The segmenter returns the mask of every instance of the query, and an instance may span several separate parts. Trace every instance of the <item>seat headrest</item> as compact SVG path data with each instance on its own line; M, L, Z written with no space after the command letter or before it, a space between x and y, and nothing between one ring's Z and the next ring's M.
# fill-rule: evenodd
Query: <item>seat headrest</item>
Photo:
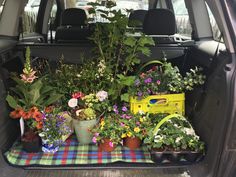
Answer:
M147 10L135 10L131 12L129 16L128 26L131 27L142 27L143 25L144 19L147 12Z
M176 22L174 13L170 10L166 9L149 9L144 19L143 30L145 34L150 35L172 35L176 33Z
M87 17L85 11L82 9L74 8L71 8L64 10L61 17L61 25L64 26L70 25L73 26L80 26L85 25L85 24Z

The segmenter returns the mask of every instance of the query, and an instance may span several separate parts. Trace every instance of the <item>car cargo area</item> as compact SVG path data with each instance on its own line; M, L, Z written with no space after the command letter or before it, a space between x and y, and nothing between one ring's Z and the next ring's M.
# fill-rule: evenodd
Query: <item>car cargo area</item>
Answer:
M145 176L168 177L235 177L235 108L235 78L236 63L234 30L230 13L235 4L226 1L192 0L108 0L104 1L86 0L31 0L23 2L23 0L0 0L0 169L2 177L15 176L23 177L42 176L58 177L81 176L126 176L141 177Z

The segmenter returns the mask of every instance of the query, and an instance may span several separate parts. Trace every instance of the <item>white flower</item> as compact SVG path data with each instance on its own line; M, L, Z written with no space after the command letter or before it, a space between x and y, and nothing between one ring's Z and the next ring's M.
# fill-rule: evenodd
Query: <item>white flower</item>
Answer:
M195 135L195 133L193 129L191 128L184 128L185 133L188 135Z
M99 91L96 95L96 96L99 101L103 101L107 99L108 97L108 93L105 91Z
M183 138L184 137L177 137L175 141L175 143L179 143Z
M72 108L76 107L78 104L78 100L75 98L73 98L68 101L68 106Z

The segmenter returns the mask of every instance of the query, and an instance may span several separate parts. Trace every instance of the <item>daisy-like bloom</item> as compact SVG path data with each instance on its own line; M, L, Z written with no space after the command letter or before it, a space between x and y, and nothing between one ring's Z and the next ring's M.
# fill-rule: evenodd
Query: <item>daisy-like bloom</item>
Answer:
M78 100L75 98L73 98L68 101L68 106L72 108L75 108L78 104Z
M107 92L102 90L103 91L99 91L96 95L97 99L102 102L103 101L107 99L108 97L108 93Z
M129 131L127 134L128 137L131 137L132 135L131 131L130 133Z
M23 119L26 120L32 118L32 115L30 111L28 112L24 112L22 115Z
M139 133L140 132L140 128L139 127L135 127L134 130L134 132Z
M113 147L114 146L113 142L110 141L109 144L110 147Z
M14 119L21 118L23 113L24 113L23 109L21 108L17 108L17 109L13 111L10 113L10 117Z
M40 122L43 118L43 114L40 112L36 112L33 116L34 119L38 122Z

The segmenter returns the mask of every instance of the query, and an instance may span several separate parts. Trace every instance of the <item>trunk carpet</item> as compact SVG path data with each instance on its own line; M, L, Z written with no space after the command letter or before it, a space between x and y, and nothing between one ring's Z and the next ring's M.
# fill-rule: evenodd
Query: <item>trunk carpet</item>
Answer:
M22 150L22 146L19 142L14 144L12 148L7 152L6 151L5 156L9 163L15 166L57 166L85 165L100 164L105 164L117 162L141 163L153 163L151 159L149 151L145 147L135 150L128 150L130 149L125 147L119 146L111 153L99 151L97 146L93 144L87 145L79 145L79 144L75 136L73 136L67 140L65 144L60 147L59 151L54 154L50 154L41 152L37 153L27 153Z

